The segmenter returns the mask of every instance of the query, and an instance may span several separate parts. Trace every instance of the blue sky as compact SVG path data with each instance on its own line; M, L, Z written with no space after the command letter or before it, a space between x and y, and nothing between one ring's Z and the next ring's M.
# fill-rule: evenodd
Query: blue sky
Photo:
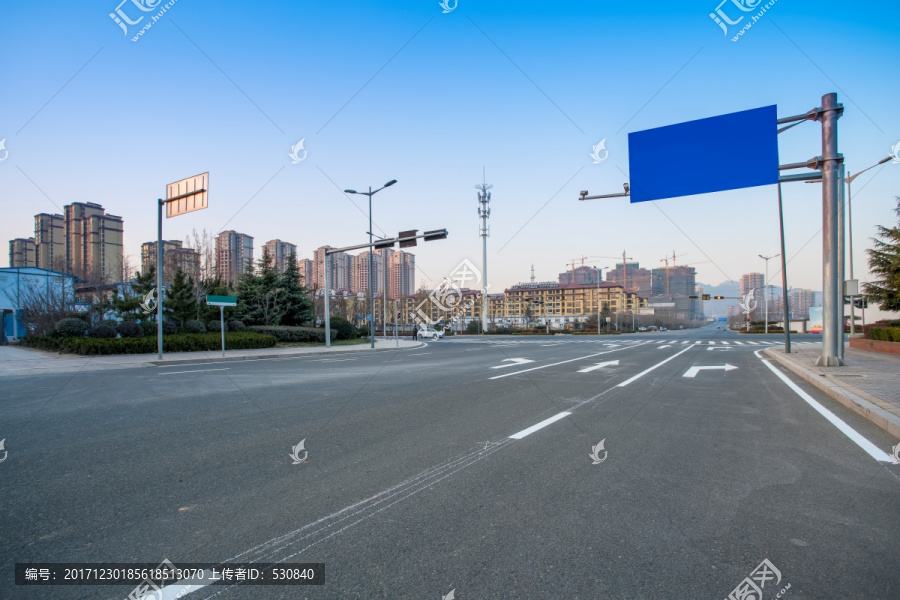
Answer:
M573 257L628 255L650 268L675 251L679 264L695 264L699 281L715 284L765 267L758 255L779 252L776 188L771 186L632 205L625 199L578 203L578 191L619 192L628 172L627 132L777 103L779 116L798 114L817 106L823 93L837 92L845 107L838 138L850 172L868 167L887 155L900 139L897 66L899 5L780 0L735 43L709 17L718 2L460 2L445 15L437 0L406 2L249 2L178 0L136 43L130 39L156 12L142 12L129 0L120 9L132 19L147 15L125 35L109 16L119 0L78 3L2 3L0 29L5 56L0 65L0 134L10 155L0 166L1 239L33 234L33 215L75 201L93 201L125 219L126 253L138 261L140 244L156 237L155 202L168 182L209 170L210 209L164 222L166 239L181 239L192 230L232 228L254 236L257 248L273 237L296 243L303 258L322 245L343 246L363 242L368 223L363 197L347 197L339 190L379 185L395 177L399 184L374 196L375 231L448 228L450 239L417 247L418 284L436 283L466 257L480 265L476 190L484 168L493 192L489 262L490 285L494 291L529 278L532 263L538 280L553 280ZM793 183L784 187L790 286L821 289L821 186ZM900 166L888 163L861 176L854 185L853 215L856 275L866 280L864 249L877 224L893 225L894 195L900 195ZM804 161L821 153L820 127L808 122L779 136L781 162ZM591 147L605 137L610 159L596 166L590 158ZM290 148L303 137L307 158L291 165ZM590 258L585 264L614 266L614 259ZM729 0L722 8L735 19L740 13ZM735 137L734 157L740 161L741 139Z

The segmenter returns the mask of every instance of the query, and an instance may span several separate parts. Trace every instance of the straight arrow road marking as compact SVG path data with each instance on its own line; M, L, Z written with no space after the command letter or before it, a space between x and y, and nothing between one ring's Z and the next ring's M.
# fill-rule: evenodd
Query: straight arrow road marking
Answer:
M583 373L590 372L595 370L600 369L606 366L615 366L619 365L619 360L613 360L615 361L610 361L598 363L592 366L581 369L576 372Z
M688 378L694 378L700 371L707 370L721 370L728 371L737 369L738 367L728 364L723 365L709 366L693 366L682 376Z
M492 369L499 369L534 362L534 360L522 358L509 358L502 361L503 362L508 362L508 364L504 364L492 367Z

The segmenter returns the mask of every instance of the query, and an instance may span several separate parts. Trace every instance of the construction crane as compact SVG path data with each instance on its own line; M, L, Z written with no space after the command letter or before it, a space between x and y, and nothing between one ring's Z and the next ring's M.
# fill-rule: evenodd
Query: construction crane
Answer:
M584 256L573 258L570 262L566 263L567 265L572 264L572 276L571 283L575 284L575 262L579 260L581 261L582 269L584 265L584 261L589 257Z

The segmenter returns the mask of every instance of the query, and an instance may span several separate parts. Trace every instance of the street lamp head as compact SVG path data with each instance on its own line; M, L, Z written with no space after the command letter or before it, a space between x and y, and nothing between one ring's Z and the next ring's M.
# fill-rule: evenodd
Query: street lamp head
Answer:
M397 183L397 181L396 179L392 179L383 186L385 187L389 187Z
M343 191L345 192L343 193L352 194L357 194L357 190L347 189Z

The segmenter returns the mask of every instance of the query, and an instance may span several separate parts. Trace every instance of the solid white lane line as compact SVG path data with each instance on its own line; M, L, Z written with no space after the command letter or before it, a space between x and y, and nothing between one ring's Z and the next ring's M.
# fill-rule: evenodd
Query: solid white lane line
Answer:
M510 436L511 439L521 439L532 433L541 429L571 414L570 412L562 412L534 425Z
M194 370L171 372L163 372L157 374L159 375L167 375L189 373L201 372L216 371L220 371L229 370L229 368L217 368L213 369L208 369Z
M829 410L824 407L766 360L762 359L763 363L790 388L820 414L861 448L876 460L883 462L893 463L893 457L881 450Z
M686 348L655 365L619 384L617 387L624 387L661 366L692 348L691 346Z
M586 359L617 351L615 350L610 350L608 351L602 352L563 361L535 367L492 377L488 378L492 380L507 377L532 371L568 363Z

